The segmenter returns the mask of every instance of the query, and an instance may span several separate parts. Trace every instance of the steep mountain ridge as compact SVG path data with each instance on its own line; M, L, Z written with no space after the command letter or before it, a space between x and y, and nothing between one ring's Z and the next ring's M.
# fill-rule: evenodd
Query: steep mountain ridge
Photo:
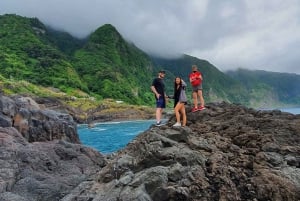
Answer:
M4 15L0 17L0 73L5 77L18 80L26 80L32 83L45 86L52 86L63 89L69 86L80 89L87 90L85 86L81 81L81 79L64 54L57 49L58 48L46 40L45 36L47 29L37 18L26 18L14 15Z
M227 74L234 79L240 81L247 89L249 92L250 103L251 102L261 107L268 107L272 103L273 106L285 104L285 105L298 106L300 105L300 76L296 74L286 73L269 72L261 70L255 70L239 69L235 71L228 71Z
M162 66L166 69L172 72L177 76L181 77L188 82L189 74L191 71L191 66L195 64L201 72L203 76L203 92L205 97L208 102L213 101L225 101L239 103L247 104L248 102L247 94L246 89L242 84L242 83L228 76L222 72L213 65L207 61L194 57L187 55L183 55L182 57L173 59L167 59L152 57L152 61L157 65Z
M152 77L153 66L148 56L132 44L127 43L112 25L106 24L99 28L90 35L85 46L75 52L73 64L75 68L85 81L92 92L99 94L103 97L109 98L120 99L124 101L136 104L149 103L151 102L152 95L150 92L149 87Z
M187 81L192 64L197 64L204 77L204 93L206 102L214 102L225 101L233 103L239 103L252 107L296 106L300 104L298 85L300 75L282 74L273 75L269 73L265 73L258 76L247 73L242 75L228 74L221 72L218 68L207 61L187 55L173 59L156 58L152 57L124 39L114 26L107 24L100 27L84 39L76 39L67 33L54 30L46 26L36 18L29 18L9 14L0 16L0 74L11 81L25 80L34 84L49 87L55 87L68 94L88 94L99 99L108 98L124 101L131 104L144 105L153 105L153 95L149 88L153 78L157 76L157 71L162 68L168 71L165 80L168 94L172 93L174 76L180 76ZM269 79L269 83L259 81ZM190 86L187 91L190 92Z

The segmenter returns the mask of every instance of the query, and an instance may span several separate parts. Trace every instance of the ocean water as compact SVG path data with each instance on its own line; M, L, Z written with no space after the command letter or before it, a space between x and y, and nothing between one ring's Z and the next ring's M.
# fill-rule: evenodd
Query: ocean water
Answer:
M112 122L98 123L93 126L95 127L90 128L85 124L79 125L77 127L80 140L82 144L92 147L96 149L102 153L106 154L114 152L123 148L139 134L146 130L155 123L155 120L141 120L137 121L130 121Z
M282 108L278 110L280 110L286 112L288 112L294 114L300 114L300 108Z
M151 125L155 123L155 120L142 120L138 121L130 121L112 122L98 123L92 128L88 128L87 124L78 125L78 131L79 137L81 141L84 145L92 147L104 154L112 153L123 148L139 134L144 131L148 129ZM295 114L300 114L300 108L282 108L278 110Z

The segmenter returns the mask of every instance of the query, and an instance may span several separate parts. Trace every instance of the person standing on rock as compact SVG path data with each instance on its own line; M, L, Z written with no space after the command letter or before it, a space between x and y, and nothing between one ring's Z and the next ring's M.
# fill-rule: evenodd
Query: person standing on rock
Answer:
M187 118L186 117L186 113L185 106L187 103L187 99L185 91L187 85L186 84L180 77L176 77L174 81L174 94L173 99L174 97L174 110L176 118L176 123L172 126L175 127L181 127L179 126L185 127L186 125ZM180 118L182 115L182 125L180 119Z
M163 109L166 107L166 98L164 81L163 80L165 76L165 72L164 70L160 70L157 77L154 79L153 80L151 87L151 89L155 96L156 104L156 125L159 126L161 125L162 121L161 121Z
M202 84L203 78L201 73L198 69L196 65L192 65L192 71L189 76L189 80L192 86L192 94L194 107L192 108L192 112L194 112L199 111L205 109L204 104L204 100L202 92ZM198 107L198 98L199 96L200 106L201 107Z

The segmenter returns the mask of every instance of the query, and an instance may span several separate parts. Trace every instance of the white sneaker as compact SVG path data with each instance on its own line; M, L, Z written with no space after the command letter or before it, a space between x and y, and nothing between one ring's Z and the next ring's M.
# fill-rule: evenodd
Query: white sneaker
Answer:
M181 127L181 123L177 122L172 126L175 127Z

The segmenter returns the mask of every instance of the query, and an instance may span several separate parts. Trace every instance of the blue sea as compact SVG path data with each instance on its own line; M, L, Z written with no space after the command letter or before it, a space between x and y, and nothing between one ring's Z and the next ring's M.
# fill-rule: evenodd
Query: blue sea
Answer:
M112 153L123 148L139 134L148 129L151 125L155 123L155 120L141 120L139 121L130 121L112 122L98 123L92 128L88 128L87 124L78 125L78 131L79 137L81 141L84 145L92 147L96 149L103 154L107 154ZM287 112L295 114L300 114L300 108L282 108L281 111Z
M294 114L300 114L300 108L282 108L278 110L280 110L286 112L288 112Z
M82 144L92 147L104 154L112 153L123 148L139 134L146 130L155 123L155 120L140 120L138 121L130 121L112 122L98 123L93 126L95 127L89 128L87 124L78 125L78 133Z

